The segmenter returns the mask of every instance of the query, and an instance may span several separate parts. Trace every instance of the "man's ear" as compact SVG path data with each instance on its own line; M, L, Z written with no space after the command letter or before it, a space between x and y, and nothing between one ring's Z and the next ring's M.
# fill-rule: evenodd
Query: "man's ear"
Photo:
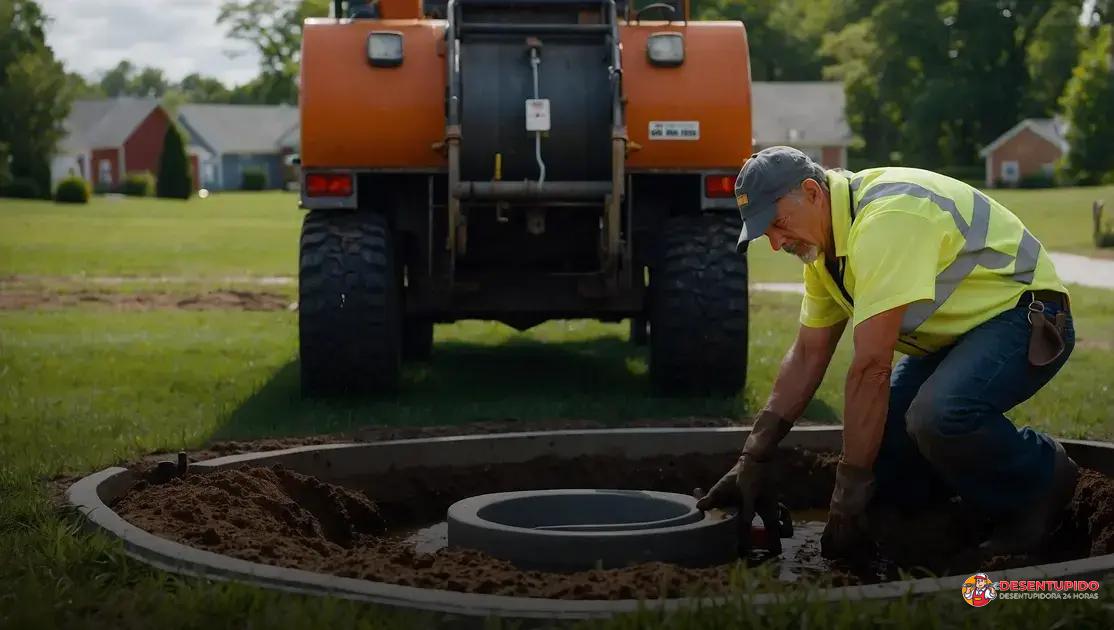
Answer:
M806 197L810 205L816 205L822 195L822 189L816 180L810 178L803 181L803 186Z

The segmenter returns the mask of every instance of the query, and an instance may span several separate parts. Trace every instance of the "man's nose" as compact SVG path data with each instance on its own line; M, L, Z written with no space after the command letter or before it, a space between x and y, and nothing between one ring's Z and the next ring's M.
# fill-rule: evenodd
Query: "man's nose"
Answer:
M766 232L773 251L779 251L783 246L786 240L780 235L771 229Z

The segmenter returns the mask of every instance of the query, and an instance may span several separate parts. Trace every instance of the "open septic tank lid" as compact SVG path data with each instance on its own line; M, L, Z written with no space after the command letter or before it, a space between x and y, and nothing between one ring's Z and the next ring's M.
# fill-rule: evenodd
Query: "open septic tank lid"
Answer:
M646 491L582 489L564 489L484 494L456 502L448 509L447 530L448 546L476 549L524 568L548 570L575 570L622 567L643 562L658 561L690 566L708 566L732 561L737 552L734 516L718 512L702 512L696 508L696 498L682 494Z

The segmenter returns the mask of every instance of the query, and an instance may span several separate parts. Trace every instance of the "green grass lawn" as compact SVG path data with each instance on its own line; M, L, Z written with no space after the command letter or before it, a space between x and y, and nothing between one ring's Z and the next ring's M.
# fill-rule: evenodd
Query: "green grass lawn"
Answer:
M1030 190L1006 189L985 191L1018 215L1048 250L1069 252L1093 256L1114 257L1114 249L1096 250L1092 237L1092 202L1098 198L1106 201L1105 217L1109 220L1114 218L1114 186Z
M211 440L335 432L369 425L451 424L476 420L578 418L618 424L637 418L724 416L743 420L764 398L795 328L798 297L757 293L753 298L748 386L734 399L669 400L650 398L645 350L627 344L625 325L577 321L551 322L523 334L494 323L465 322L437 327L436 361L406 368L404 390L397 397L361 402L311 403L298 398L295 313L216 311L117 312L82 308L57 311L0 311L0 628L428 627L432 621L408 615L397 617L367 606L167 575L132 561L106 539L78 532L78 519L53 507L42 480L61 474L80 474L157 450L198 447ZM163 289L189 292L225 276L293 275L300 215L292 194L220 194L203 201L98 200L86 207L0 200L0 275L38 275L45 286L85 287L61 276L185 276L190 281ZM940 626L943 618L968 627L1114 627L1110 597L1114 584L1106 584L1103 602L1004 602L973 613L955 593L894 603L816 606L793 600L759 613L741 604L661 619L651 615L622 618L605 625L616 628ZM1013 412L1014 420L1069 437L1114 438L1114 292L1075 289L1073 299L1079 343L1071 361L1049 387ZM1107 189L1019 193L1034 231L1065 232L1062 249L1086 245L1045 209ZM807 417L821 421L838 421L849 351L846 340ZM750 254L754 281L794 281L800 278L800 263L785 254L773 254L763 240ZM148 287L141 281L115 287L125 291Z
M301 215L294 193L270 192L265 193L217 193L204 200L108 199L96 196L88 206L67 206L44 202L0 199L0 275L71 276L186 276L200 280L245 276L295 276ZM1114 256L1112 252L1095 251L1091 239L1091 200L1107 198L1110 213L1114 213L1114 187L1105 187L1038 190L991 190L987 192L1018 214L1049 249L1092 255ZM793 256L772 252L766 239L756 240L749 254L753 282L801 281L801 265Z
M240 276L294 275L297 267L298 237L302 212L297 206L297 194L282 192L215 194L206 199L174 200L94 197L87 206L60 205L49 202L0 199L0 275L123 276L189 276L194 278Z
M629 418L722 415L741 419L766 396L781 355L790 341L797 305L795 296L763 294L754 297L749 385L737 400L661 400L648 397L645 352L626 343L624 326L577 321L548 323L522 335L497 323L467 322L437 327L436 361L407 368L405 389L397 398L359 403L312 403L299 400L295 360L296 318L290 313L192 312L119 313L78 309L56 312L0 312L0 533L0 627L71 625L196 627L207 623L295 628L320 617L346 625L366 614L359 605L283 596L247 588L163 575L127 560L104 539L77 534L73 519L54 512L37 480L54 475L83 473L158 449L195 448L210 440L341 431L369 424L446 424L495 419L583 418L621 424ZM1067 367L1045 391L1013 412L1014 419L1066 436L1113 437L1110 339L1114 337L1114 292L1082 289L1074 294L1080 345ZM806 608L817 622L851 624L901 615L924 615L941 606L962 610L956 598L935 597L907 604L864 604L839 612L822 607ZM770 618L732 607L696 618L614 621L614 627L705 627L732 619L743 628ZM849 351L845 342L809 416L822 421L838 418ZM1092 621L1110 610L1073 602L1062 610L1033 607L1029 615L1088 615ZM1003 625L1026 619L1012 601L998 616ZM376 618L376 622L418 625L416 618ZM766 611L775 620L788 609ZM979 615L980 623L997 617Z
M646 350L626 343L626 326L577 320L549 322L523 334L497 323L470 321L436 327L436 361L407 366L403 391L395 397L358 403L310 402L300 400L296 359L296 314L284 312L250 313L224 311L119 312L75 309L52 312L0 312L0 460L40 475L81 472L154 449L195 448L208 440L336 432L367 425L435 425L487 420L573 418L620 424L633 419L702 416L745 418L767 395L782 356L792 339L798 298L783 294L756 294L753 299L748 385L736 399L656 399L650 396ZM1114 438L1114 384L1109 381L1114 333L1114 291L1077 290L1073 298L1079 342L1072 359L1051 385L1012 413L1016 421L1070 437ZM849 339L845 338L814 404L805 415L815 421L838 421L842 408L842 382L850 357Z

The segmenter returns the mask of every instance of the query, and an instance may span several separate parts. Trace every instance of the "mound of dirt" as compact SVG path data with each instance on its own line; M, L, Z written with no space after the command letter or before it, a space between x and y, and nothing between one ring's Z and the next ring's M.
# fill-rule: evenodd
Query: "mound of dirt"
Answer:
M689 455L635 460L606 456L587 456L566 460L548 457L520 464L412 469L346 480L343 488L277 467L190 474L161 484L142 481L114 507L126 519L143 528L173 540L242 559L402 585L491 594L570 599L658 598L722 592L728 588L735 564L696 569L653 562L621 569L557 573L525 571L476 551L446 548L419 553L412 535L415 528L442 520L451 502L481 493L528 489L595 487L690 492L694 484L709 487L734 458ZM898 579L900 569L916 575L970 573L1114 552L1114 479L1086 470L1049 548L1028 556L979 557L976 544L989 532L987 525L956 501L921 512L872 511L872 528L884 555L870 565L853 568L829 563L818 555L822 521L798 524L796 537L786 543L786 554L771 565L782 579L818 580L839 585ZM784 502L797 513L828 504L837 456L793 449L783 458Z
M267 311L291 310L297 306L288 298L278 293L234 290L219 290L187 295L168 293L146 292L135 293L107 292L84 290L73 292L6 290L0 293L0 310L45 310L67 308L78 306L128 311L181 309L186 310L222 310Z
M122 498L115 509L141 527L196 546L250 560L283 564L282 560L293 557L307 559L333 557L367 537L385 533L385 524L375 505L363 494L296 473L279 466L187 475L159 485L140 481L132 493Z
M1114 480L1097 472L1084 469L1082 473L1059 536L1062 539L1066 538L1085 539L1090 541L1089 555L1094 556L1114 553Z

